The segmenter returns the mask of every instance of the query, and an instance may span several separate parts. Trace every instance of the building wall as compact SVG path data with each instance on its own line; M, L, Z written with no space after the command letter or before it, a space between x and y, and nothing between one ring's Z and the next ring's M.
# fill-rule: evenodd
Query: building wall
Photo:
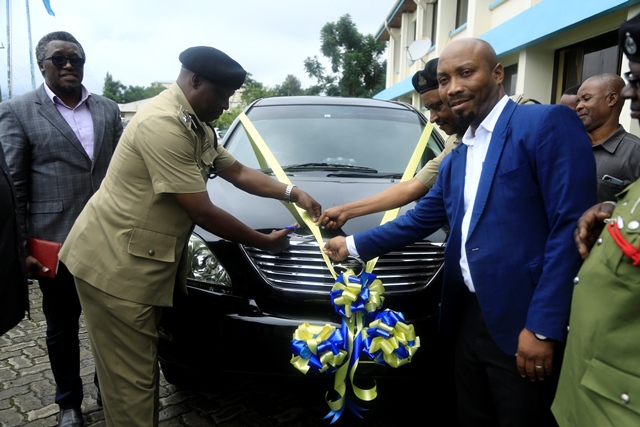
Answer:
M443 48L451 41L462 38L473 37L484 39L493 45L503 66L517 64L516 92L544 103L555 103L563 89L560 79L562 72L561 61L556 59L557 51L616 30L623 21L640 13L640 0L468 0L467 24L455 28L457 0L440 0L434 5L431 0L398 0L393 10L399 10L404 1L414 1L418 6L414 13L403 13L400 28L390 28L393 36L389 43L388 56L388 72L393 70L394 74L387 77L387 88L374 97L381 99L394 99L422 107L420 97L414 92L410 79L428 60L438 57ZM437 23L433 48L419 61L410 64L403 53L413 40L431 35L431 13L437 14ZM628 102L620 118L624 128L638 131L637 123L630 120ZM618 70L621 74L629 70L624 58ZM414 20L417 24L418 34L412 34ZM381 27L378 38L387 36ZM390 16L385 21L391 22Z

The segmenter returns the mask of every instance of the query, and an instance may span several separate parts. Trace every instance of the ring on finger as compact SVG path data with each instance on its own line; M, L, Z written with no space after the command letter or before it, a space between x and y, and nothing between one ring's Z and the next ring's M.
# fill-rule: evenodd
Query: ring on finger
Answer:
M534 365L534 366L536 370L540 370L544 368L543 366L539 365Z

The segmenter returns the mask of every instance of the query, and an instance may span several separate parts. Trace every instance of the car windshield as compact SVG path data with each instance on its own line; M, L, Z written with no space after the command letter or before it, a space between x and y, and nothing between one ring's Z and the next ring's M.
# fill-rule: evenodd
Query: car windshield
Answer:
M333 172L340 171L359 176L374 176L403 173L422 133L425 123L416 112L406 109L350 105L272 105L254 107L247 114L281 166L288 171L301 171L320 170ZM249 167L260 168L251 144L241 125L225 139L225 147L241 162ZM442 149L432 136L421 160L421 165L439 154Z

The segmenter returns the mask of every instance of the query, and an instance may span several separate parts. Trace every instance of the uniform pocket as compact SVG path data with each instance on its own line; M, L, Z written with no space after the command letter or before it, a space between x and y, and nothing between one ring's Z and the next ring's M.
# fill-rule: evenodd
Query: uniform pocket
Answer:
M135 227L129 240L128 251L131 255L148 259L164 262L175 262L175 255L177 239L176 237L157 232Z
M54 213L58 213L63 211L63 201L48 201L44 202L29 202L29 213L31 214Z
M582 379L581 384L588 389L594 392L613 403L617 404L615 412L625 419L623 408L633 412L637 415L640 415L640 378L617 369L594 358L590 363L585 374ZM612 414L608 414L612 420L615 418Z
M201 153L200 158L200 168L208 172L213 166L214 159L217 157L218 153L210 146L207 150Z

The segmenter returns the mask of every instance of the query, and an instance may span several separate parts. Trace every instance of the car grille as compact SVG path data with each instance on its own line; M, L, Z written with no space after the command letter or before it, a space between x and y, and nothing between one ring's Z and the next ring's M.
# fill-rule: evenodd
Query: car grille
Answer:
M328 294L334 284L334 280L322 257L317 242L309 239L298 241L292 239L291 246L283 252L277 255L273 255L253 247L243 247L244 251L256 269L269 285L287 291L295 292ZM444 244L421 241L406 247L401 250L392 252L380 257L373 272L383 283L386 295L409 292L426 287L441 269L444 261Z

